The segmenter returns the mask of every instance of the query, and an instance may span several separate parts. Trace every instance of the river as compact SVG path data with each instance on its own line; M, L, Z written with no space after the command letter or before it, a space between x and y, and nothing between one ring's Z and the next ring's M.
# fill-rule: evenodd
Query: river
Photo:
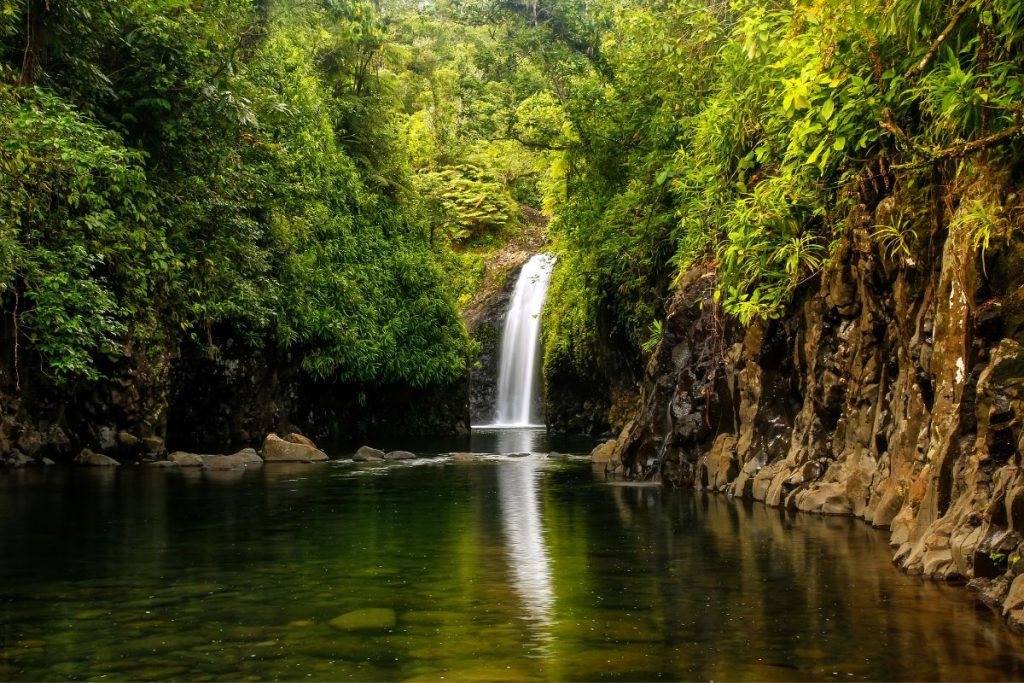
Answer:
M718 496L608 483L582 458L487 456L471 463L435 457L409 463L356 465L344 459L317 465L269 465L249 471L224 473L132 467L98 470L55 468L0 471L0 679L377 680L971 680L1024 678L1023 642L965 591L906 576L892 567L884 534L852 519L795 515ZM494 430L476 436L470 446L480 451L584 450L580 442L550 442L541 431Z

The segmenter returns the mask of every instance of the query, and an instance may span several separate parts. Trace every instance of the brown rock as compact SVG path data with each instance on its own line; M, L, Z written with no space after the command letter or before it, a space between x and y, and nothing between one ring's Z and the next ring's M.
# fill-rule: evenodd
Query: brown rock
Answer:
M353 457L353 461L357 462L378 461L384 460L385 454L383 451L364 445L357 450Z
M263 444L262 455L265 462L312 462L328 460L328 456L316 448L302 444L294 443L282 439L275 434L271 433L266 438Z
M204 469L213 470L229 470L246 468L246 457L240 454L233 454L231 455L205 455L201 456Z
M613 439L601 444L593 449L590 455L592 463L607 463L612 459L617 441Z
M178 451L170 454L168 457L168 461L182 467L202 467L204 463L202 456L195 454Z
M311 447L316 449L316 445L312 440L305 436L295 432L287 434L284 438L284 440L290 443L298 444Z
M233 455L242 460L246 466L255 465L262 465L264 461L253 448L246 448Z
M74 458L74 463L78 465L94 467L116 467L121 464L108 456L94 452L89 449L84 449Z
M399 450L397 451L392 451L385 454L384 459L388 461L400 461L416 459L417 458L416 454L408 451Z

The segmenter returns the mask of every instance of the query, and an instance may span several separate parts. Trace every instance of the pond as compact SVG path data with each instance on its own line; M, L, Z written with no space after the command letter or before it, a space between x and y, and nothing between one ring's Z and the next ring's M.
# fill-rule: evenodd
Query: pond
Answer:
M1023 642L963 590L906 576L892 567L885 534L854 520L790 514L721 497L604 482L585 459L536 453L521 457L488 456L469 463L433 457L402 464L358 465L344 459L316 465L270 465L243 472L174 471L153 468L16 470L0 473L0 679L375 680L802 680L1019 679L1024 676ZM584 450L585 443L551 441L536 431L495 430L458 447L483 451Z

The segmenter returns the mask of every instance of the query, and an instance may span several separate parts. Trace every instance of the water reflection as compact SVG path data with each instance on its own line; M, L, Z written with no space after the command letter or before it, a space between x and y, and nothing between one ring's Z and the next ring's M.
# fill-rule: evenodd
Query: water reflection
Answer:
M484 452L506 454L544 453L550 449L550 440L545 427L528 428L474 427L471 436L471 450L475 452Z
M596 483L587 463L536 456L438 467L400 465L374 477L347 463L247 471L239 481L224 481L199 473L124 467L106 474L60 468L0 472L0 680L135 680L626 680L1024 680L1023 643L993 614L978 611L969 593L905 575L892 568L884 535L855 520L789 514L720 497ZM394 610L395 627L347 632L331 625L339 616L366 609Z
M521 599L528 617L536 625L535 633L542 638L548 636L554 599L551 563L546 545L538 489L541 474L539 462L531 458L517 462L505 463L498 470L499 497L506 548L514 589Z

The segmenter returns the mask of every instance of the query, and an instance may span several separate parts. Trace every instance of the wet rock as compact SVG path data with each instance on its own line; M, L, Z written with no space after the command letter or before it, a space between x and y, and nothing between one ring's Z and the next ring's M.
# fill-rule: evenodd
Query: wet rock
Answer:
M202 460L204 469L211 470L232 470L245 468L247 464L247 460L246 456L239 453L228 455L206 455L200 456Z
M381 461L385 459L385 454L383 451L364 445L357 450L352 459L356 462Z
M246 448L239 451L234 455L240 458L247 466L256 465L262 465L264 461L256 451L252 448Z
M272 433L266 437L263 444L262 455L265 462L311 462L324 461L328 459L326 454L314 447L302 444L289 442Z
M100 467L114 467L121 466L119 462L108 456L97 453L89 449L83 449L74 459L74 463L81 466Z
M144 464L146 467L159 468L177 468L181 466L178 463L167 460L161 460Z
M1024 574L1019 574L1013 581L1003 602L1003 615L1016 630L1024 630Z
M180 451L176 451L168 456L168 461L182 467L201 467L205 464L202 456L195 454Z
M607 463L612 459L617 441L613 439L605 442L594 448L590 455L592 463Z
M121 431L117 433L116 438L118 448L125 451L138 451L142 446L142 441L137 437L126 431Z
M478 459L477 455L473 453L463 452L453 453L450 456L453 461L458 462L467 462L474 461Z
M373 630L381 630L393 628L396 623L396 614L393 609L385 608L366 608L349 612L333 619L329 623L332 628L342 631Z
M156 456L162 455L165 451L165 447L164 440L157 436L148 436L141 440L143 452L149 455Z
M107 452L112 451L118 447L117 435L114 429L108 426L102 426L97 431L97 440L100 450Z
M4 456L0 456L0 467L17 468L32 464L34 461L19 450L16 449Z
M287 434L284 438L284 440L291 443L307 446L312 448L316 448L316 444L310 439L301 434L294 432Z
M417 455L408 451L398 450L389 452L384 455L384 459L388 461L400 461L416 459Z

